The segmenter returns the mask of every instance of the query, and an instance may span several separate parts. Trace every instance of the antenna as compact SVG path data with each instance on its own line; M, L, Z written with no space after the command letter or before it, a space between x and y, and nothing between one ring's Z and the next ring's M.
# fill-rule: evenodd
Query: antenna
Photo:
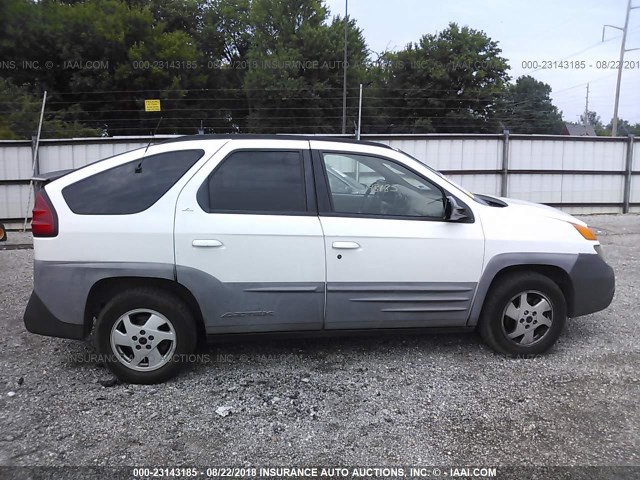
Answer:
M147 151L160 125L163 118L161 116L146 147L142 158L138 164L135 169L135 173L137 174L142 172L142 165L145 159Z

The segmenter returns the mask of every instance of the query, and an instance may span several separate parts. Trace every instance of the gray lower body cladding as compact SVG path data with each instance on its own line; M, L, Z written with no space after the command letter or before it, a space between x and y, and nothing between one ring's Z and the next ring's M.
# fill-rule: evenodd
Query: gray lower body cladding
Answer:
M52 313L40 298L34 290L31 296L25 311L23 319L27 330L33 333L42 335L74 339L83 339L89 334L88 325L83 323L78 324L63 322Z
M197 269L177 266L177 280L193 293L201 308L207 333L214 334L306 330L437 327L465 327L475 289L475 283L328 283L326 287L326 312L325 307L325 285L321 283L265 283L222 282L210 275Z
M573 290L572 300L568 306L568 313L572 318L593 313L603 310L611 304L615 293L615 275L613 269L598 255L580 254L569 273Z
M300 331L451 327L475 326L479 317L482 305L496 274L506 267L521 265L546 265L561 268L569 276L572 290L568 305L568 316L578 316L602 310L611 303L615 289L614 271L598 254L519 254L498 255L489 262L479 283L327 283L233 283L223 282L200 270L167 264L127 263L35 262L34 277L34 290L24 315L25 326L33 333L70 338L83 338L89 333L84 311L91 288L100 280L119 277L158 278L179 282L193 294L200 308L208 334L225 334Z
M34 265L34 288L24 315L25 326L31 332L44 335L68 338L84 338L89 332L90 327L85 320L85 309L91 289L99 280L122 277L161 278L171 280L175 279L173 264L118 262L52 262L35 260Z
M476 283L410 283L327 283L327 305L325 323L326 329L390 328L439 327L456 327L465 325L468 317L476 287Z
M605 262L601 256L594 252L593 254L520 253L509 253L497 255L491 259L485 268L479 283L467 325L472 326L476 325L479 319L484 301L494 279L504 268L524 266L548 266L558 268L565 272L568 277L571 290L567 305L567 312L569 317L576 317L599 311L608 307L612 301L615 289L615 277L613 269Z
M227 282L223 282L201 270L182 266L176 266L177 281L191 292L200 306L207 334L262 332L296 330L315 330L322 329L325 296L324 283Z

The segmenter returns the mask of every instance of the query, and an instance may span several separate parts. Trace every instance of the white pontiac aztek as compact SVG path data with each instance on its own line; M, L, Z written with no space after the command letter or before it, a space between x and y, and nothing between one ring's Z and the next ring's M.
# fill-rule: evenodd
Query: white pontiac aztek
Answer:
M33 209L34 288L23 318L29 332L78 340L92 335L101 356L116 375L124 381L142 383L162 382L175 374L200 342L210 336L286 332L333 334L348 331L439 328L477 329L488 345L502 354L524 356L543 353L556 342L567 319L606 309L614 294L614 272L603 258L597 236L581 221L551 207L469 193L420 161L385 145L314 137L284 136L200 136L183 137L102 160L79 169L44 178Z

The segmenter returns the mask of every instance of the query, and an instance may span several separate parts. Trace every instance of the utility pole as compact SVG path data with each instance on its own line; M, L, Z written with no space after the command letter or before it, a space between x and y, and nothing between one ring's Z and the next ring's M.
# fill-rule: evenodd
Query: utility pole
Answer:
M587 83L586 96L585 112L583 121L583 125L586 126L590 125L589 116L589 108L588 110L589 102L589 83Z
M626 49L626 41L630 12L630 10L640 8L640 6L631 7L632 0L628 0L624 27L622 28L612 25L603 25L602 40L603 42L606 27L614 28L623 31L621 46L617 79L614 107L614 112L612 122L612 129L611 136L613 137L617 136L618 114L619 101L621 81L624 59L624 54L628 51L639 50L640 48Z
M343 70L343 107L342 130L342 134L346 134L347 91L347 50L348 28L348 0L345 0L345 13L344 40L344 47Z

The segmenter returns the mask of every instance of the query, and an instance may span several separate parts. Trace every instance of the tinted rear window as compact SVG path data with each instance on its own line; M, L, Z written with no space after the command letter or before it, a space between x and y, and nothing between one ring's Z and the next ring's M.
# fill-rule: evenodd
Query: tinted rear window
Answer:
M209 176L198 192L198 202L203 209L208 212L269 213L306 213L307 209L302 155L299 151L240 151L232 154Z
M64 188L62 193L70 209L76 214L113 215L138 213L147 209L162 197L204 154L204 150L184 150L147 156L142 163L141 172L136 173L136 167L141 163L140 159L115 167L86 178Z

